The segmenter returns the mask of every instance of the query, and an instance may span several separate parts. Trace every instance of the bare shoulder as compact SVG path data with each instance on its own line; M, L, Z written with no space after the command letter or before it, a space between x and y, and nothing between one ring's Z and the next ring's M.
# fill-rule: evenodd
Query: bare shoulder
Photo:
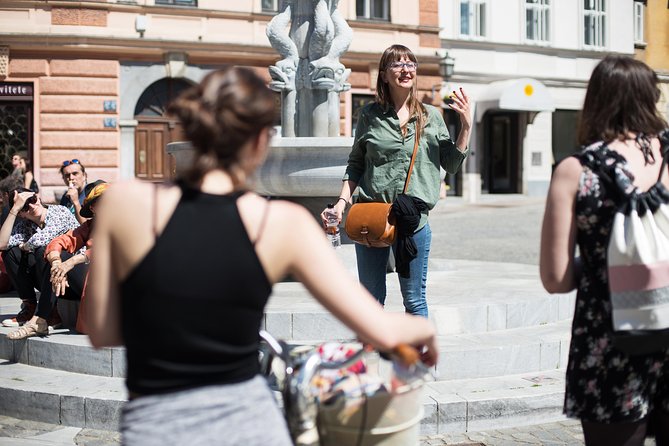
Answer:
M303 206L284 200L269 200L254 193L250 192L240 197L238 202L238 206L241 215L247 226L247 229L252 236L259 228L260 222L266 219L267 223L264 230L271 230L269 231L281 230L284 234L287 227L291 230L287 233L293 233L308 229L311 224L315 225L315 219Z
M162 184L151 183L134 179L132 180L114 182L105 193L104 197L101 201L100 211L103 212L108 221L133 221L135 224L147 217L154 207L156 198L161 205L160 208L175 206L181 193L179 187L170 183ZM131 215L134 218L126 218Z
M151 201L156 194L165 195L169 195L180 191L176 185L169 183L152 183L134 179L132 180L121 181L113 183L105 193L105 202L112 202L117 205L128 204L128 205L141 204Z
M554 179L559 180L567 180L567 181L576 179L577 180L582 172L583 168L581 163L575 156L570 156L560 161L556 167L553 173Z
M306 209L302 206L285 200L269 200L255 193L249 192L240 197L239 201L239 205L250 211L256 211L259 213L263 213L266 206L270 206L271 210L270 218L285 217L289 216L293 219L300 219L309 217L310 215Z
M571 202L576 196L578 190L580 178L583 168L580 161L575 157L568 157L561 161L556 167L553 173L550 185L548 196L549 202L559 200L564 200Z

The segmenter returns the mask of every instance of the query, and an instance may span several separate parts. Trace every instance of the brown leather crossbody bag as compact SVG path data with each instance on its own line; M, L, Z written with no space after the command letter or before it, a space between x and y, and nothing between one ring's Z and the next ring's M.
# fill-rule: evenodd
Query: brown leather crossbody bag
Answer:
M395 220L392 210L392 203L366 202L368 203L357 203L352 206L348 213L345 224L345 229L346 233L351 240L369 247L385 247L390 246L394 243L396 235L395 230ZM404 186L403 193L407 191L418 148L420 136L420 125L417 123L414 146L410 164Z

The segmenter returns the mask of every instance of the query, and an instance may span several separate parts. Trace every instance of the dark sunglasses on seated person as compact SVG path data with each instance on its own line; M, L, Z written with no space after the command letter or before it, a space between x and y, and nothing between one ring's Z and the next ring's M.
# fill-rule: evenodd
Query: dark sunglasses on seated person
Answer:
M21 210L22 212L26 212L30 209L30 205L33 204L35 204L37 201L37 196L35 195L33 195L27 199L26 200L24 205Z
M63 167L69 166L71 164L80 164L80 161L77 159L73 159L71 160L67 160L63 161L62 166Z

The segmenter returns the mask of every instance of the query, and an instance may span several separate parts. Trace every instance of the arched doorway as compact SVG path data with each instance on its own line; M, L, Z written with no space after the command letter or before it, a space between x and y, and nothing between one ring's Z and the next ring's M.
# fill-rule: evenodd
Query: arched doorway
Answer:
M167 143L183 139L181 130L176 121L165 116L168 104L183 91L192 85L183 79L164 78L153 83L142 93L135 108L135 118L138 122L135 132L135 177L150 181L161 181L172 178L175 170L173 157L167 155L165 148Z

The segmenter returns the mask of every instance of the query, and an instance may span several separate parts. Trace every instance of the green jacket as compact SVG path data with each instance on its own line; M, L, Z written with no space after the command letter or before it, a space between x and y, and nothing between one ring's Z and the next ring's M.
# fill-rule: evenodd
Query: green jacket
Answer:
M354 142L343 180L350 180L358 183L358 202L382 202L391 203L403 189L413 150L416 121L415 117L408 122L406 137L401 132L399 119L392 106L385 109L376 102L367 105L361 109L355 134ZM419 146L407 194L424 200L431 210L438 202L441 183L440 166L453 175L458 171L468 153L468 149L461 153L451 138L440 111L435 106L425 105L427 112L426 123L420 135ZM419 229L426 223L426 215L422 220Z

